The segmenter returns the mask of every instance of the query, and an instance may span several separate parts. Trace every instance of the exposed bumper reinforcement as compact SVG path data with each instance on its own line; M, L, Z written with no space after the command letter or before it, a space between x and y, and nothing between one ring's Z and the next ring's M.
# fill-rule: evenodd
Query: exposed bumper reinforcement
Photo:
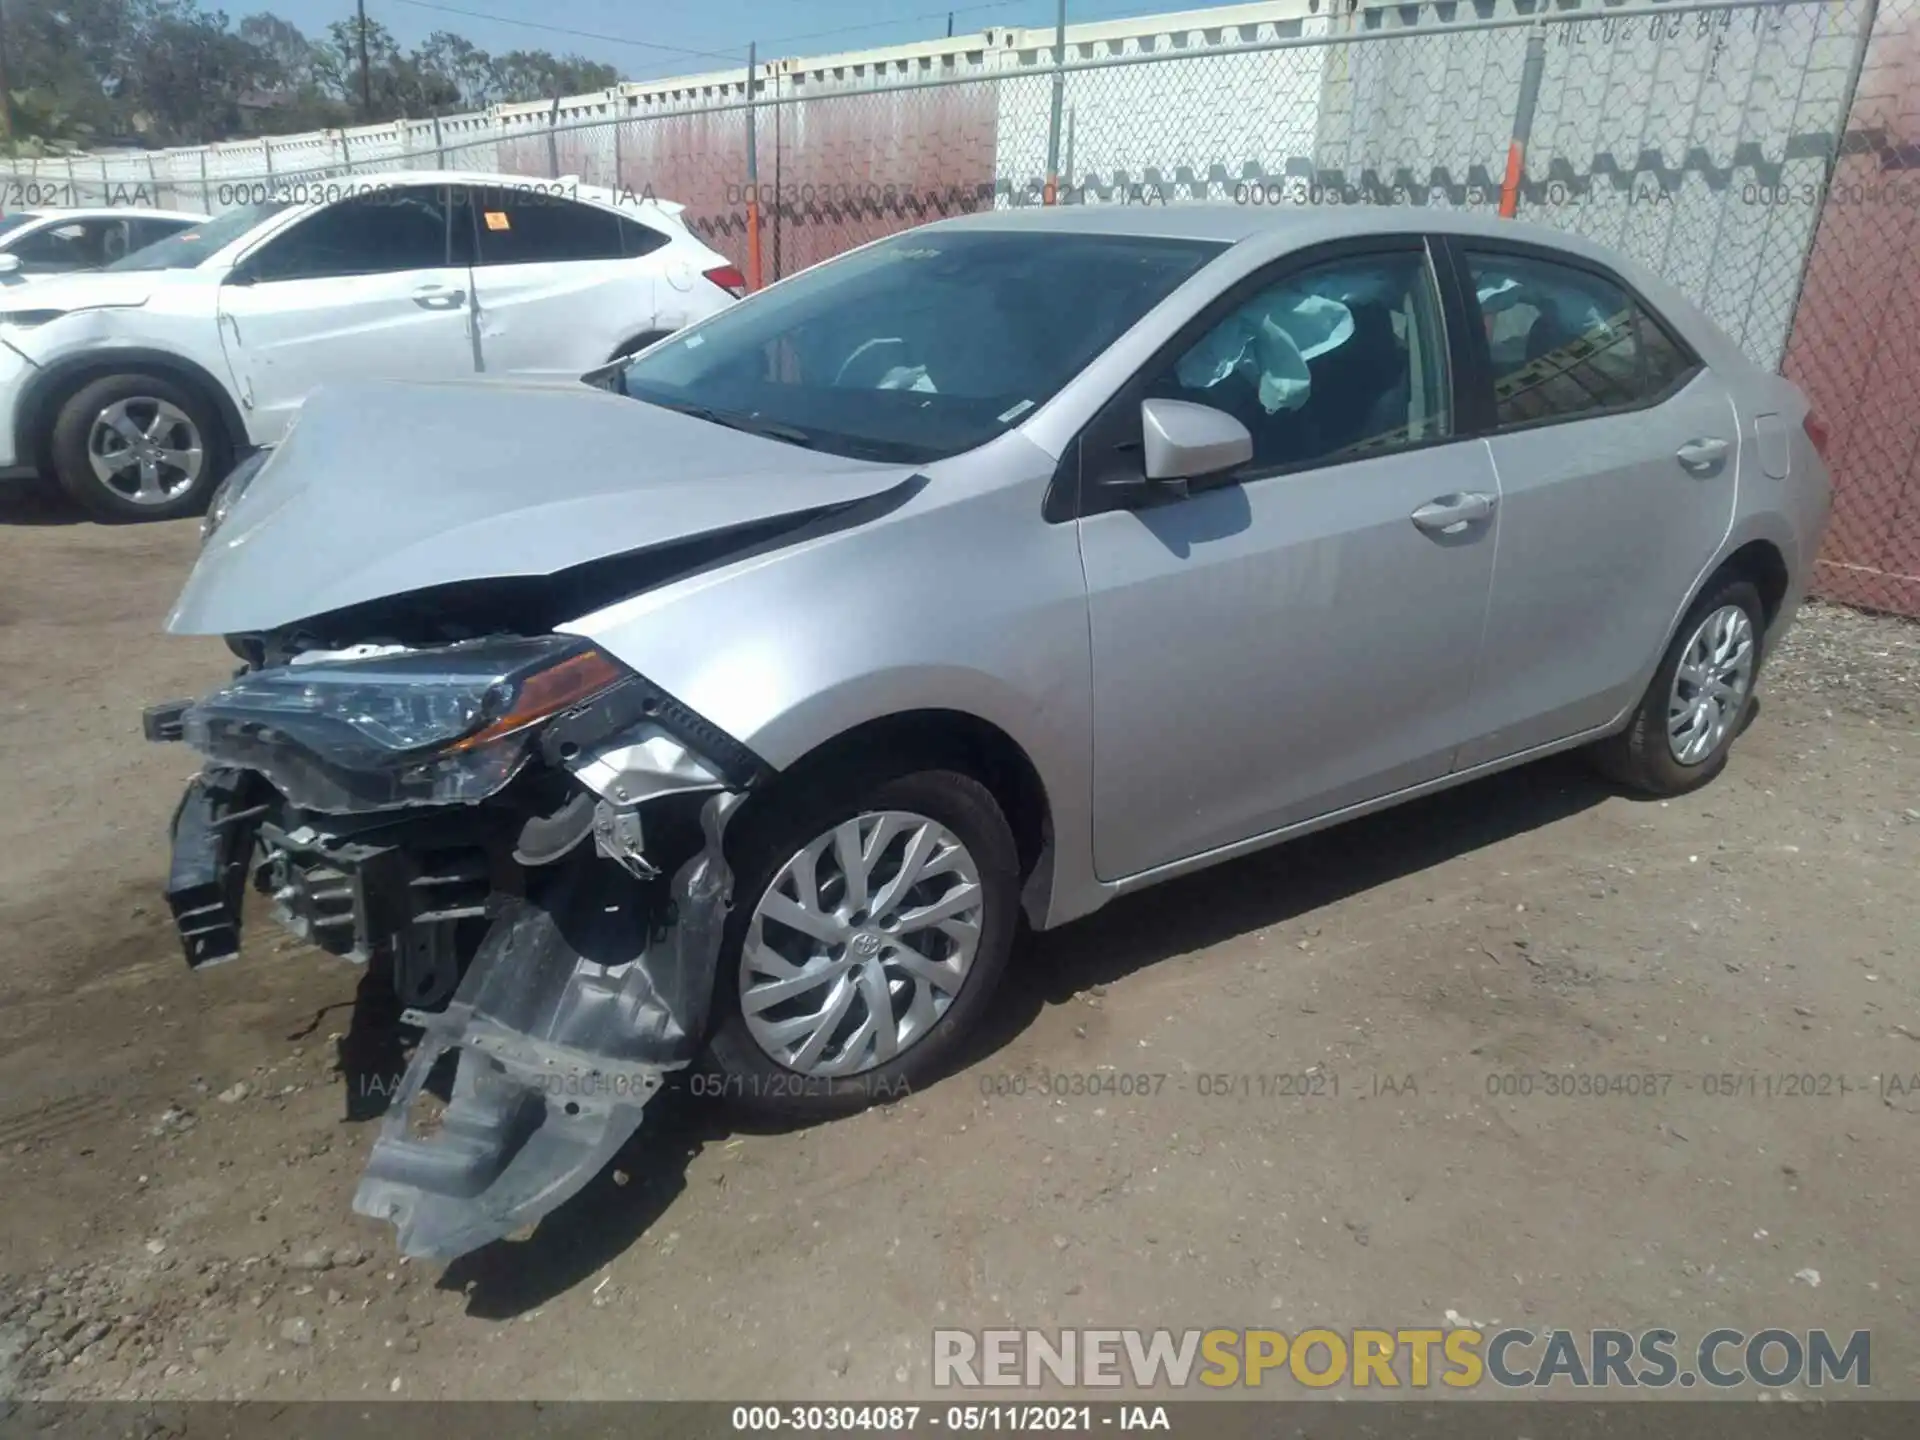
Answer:
M238 770L208 767L186 789L173 818L171 859L165 893L190 967L197 968L230 960L239 953L240 900L244 879L244 862L253 840L242 805L248 777Z
M357 1213L394 1222L404 1254L446 1260L510 1234L553 1210L597 1174L638 1128L644 1107L667 1073L692 1061L702 1040L732 881L720 847L720 831L739 796L720 794L703 807L706 847L677 871L667 914L648 914L626 872L585 850L554 868L548 881L497 919L444 1013L407 1015L426 1031L386 1118L353 1203ZM449 1049L459 1053L453 1093L435 1134L414 1133L412 1113L434 1065Z

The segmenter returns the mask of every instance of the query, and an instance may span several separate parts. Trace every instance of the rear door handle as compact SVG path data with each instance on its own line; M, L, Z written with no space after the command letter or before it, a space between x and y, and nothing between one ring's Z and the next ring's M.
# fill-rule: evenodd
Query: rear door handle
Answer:
M1489 518L1495 509L1495 496L1483 493L1455 493L1438 497L1412 512L1411 521L1426 534L1451 536L1463 534L1472 526Z
M1724 461L1730 448L1730 442L1724 438L1706 437L1690 441L1678 448L1675 455L1682 467L1697 475L1709 474L1717 470Z
M421 308L436 310L448 310L461 308L465 299L465 291L443 287L428 287L415 292L413 298L414 303Z

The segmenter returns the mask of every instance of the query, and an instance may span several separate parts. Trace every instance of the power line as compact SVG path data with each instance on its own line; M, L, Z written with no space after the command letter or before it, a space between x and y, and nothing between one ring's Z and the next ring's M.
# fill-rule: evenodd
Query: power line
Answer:
M723 52L639 40L628 37L493 14L440 3L435 0L391 0L396 4L532 30L695 57L727 60L740 63L745 47ZM972 4L949 7L939 10L852 25L770 37L757 43L766 46L946 18L953 15L1031 4L1034 0L979 0Z
M437 3L432 0L392 0L392 3L522 28L690 56L726 60L739 64L743 59L744 46L732 52L721 52L642 41L626 37L519 19Z
M728 61L735 67L744 63L746 46L725 52L679 46L505 16L426 0L392 0L392 3L514 27L685 56ZM756 42L763 48L794 42L949 18L954 15L1032 5L1038 0L978 0L974 3L846 26L775 36ZM1069 0L1073 10L1084 10L1091 0ZM650 62L649 68L673 63L669 61ZM644 79L673 77L665 75L631 77ZM1124 6L1141 0L1121 0Z
M980 3L950 7L937 11L815 31L771 37L758 43L765 45L776 45L798 40L803 40L930 20L944 19L953 15L985 10L1005 9L1011 6L1032 3L1032 0L984 0Z

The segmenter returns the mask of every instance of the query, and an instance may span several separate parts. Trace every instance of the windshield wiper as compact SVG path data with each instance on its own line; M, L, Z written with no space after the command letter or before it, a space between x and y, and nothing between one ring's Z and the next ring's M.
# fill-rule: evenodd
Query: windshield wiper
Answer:
M812 434L799 428L736 413L699 405L685 404L649 398L645 402L726 427L808 448L820 448Z

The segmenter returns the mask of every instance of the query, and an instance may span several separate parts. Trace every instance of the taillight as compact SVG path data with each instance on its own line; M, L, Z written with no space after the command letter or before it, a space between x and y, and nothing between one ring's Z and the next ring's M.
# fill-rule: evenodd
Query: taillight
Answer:
M1831 433L1830 427L1810 408L1803 421L1803 427L1808 438L1824 461L1827 454Z
M708 269L703 272L704 277L717 286L727 291L736 298L743 298L747 292L746 278L737 267L729 264Z

